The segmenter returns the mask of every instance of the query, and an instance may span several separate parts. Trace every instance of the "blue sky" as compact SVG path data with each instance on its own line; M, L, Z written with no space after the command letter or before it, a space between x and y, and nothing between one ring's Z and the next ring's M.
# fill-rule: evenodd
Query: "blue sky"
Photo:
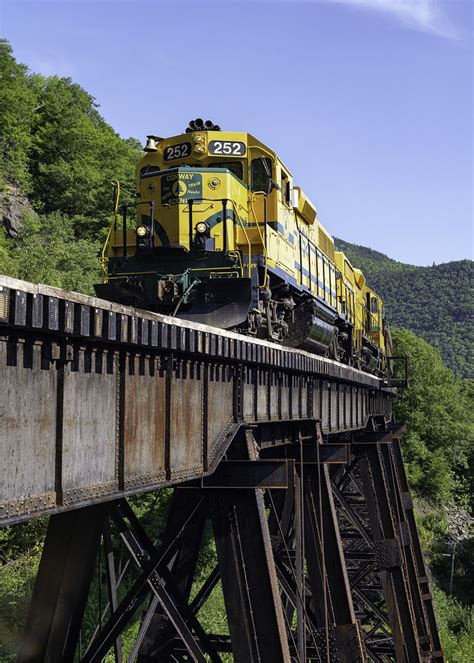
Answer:
M11 42L16 57L38 73L70 76L95 96L104 117L122 136L171 135L181 132L192 117L211 118L225 129L251 132L276 150L317 206L321 220L333 234L382 251L399 260L421 265L472 257L473 190L473 2L458 0L291 0L233 1L113 0L0 0L0 33Z

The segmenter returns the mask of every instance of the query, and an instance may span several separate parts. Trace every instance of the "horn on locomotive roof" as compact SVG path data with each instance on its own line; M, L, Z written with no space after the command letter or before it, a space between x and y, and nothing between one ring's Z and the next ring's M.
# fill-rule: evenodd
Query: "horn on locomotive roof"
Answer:
M184 132L189 133L195 131L200 131L204 130L211 131L221 131L220 126L215 124L210 120L206 120L205 122L200 118L190 121L188 126Z

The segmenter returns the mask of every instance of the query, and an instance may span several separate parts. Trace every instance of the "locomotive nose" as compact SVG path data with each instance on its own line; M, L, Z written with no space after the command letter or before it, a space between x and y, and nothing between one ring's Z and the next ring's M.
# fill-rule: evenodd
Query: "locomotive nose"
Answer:
M233 245L235 236L234 227L234 214L236 190L237 184L234 176L223 168L202 168L183 166L142 175L141 186L141 197L147 200L152 199L153 203L152 215L145 202L140 209L138 221L140 225L148 229L147 236L142 239L143 248L172 247L188 251L227 252ZM242 198L246 192L242 184ZM139 240L137 247L142 248Z

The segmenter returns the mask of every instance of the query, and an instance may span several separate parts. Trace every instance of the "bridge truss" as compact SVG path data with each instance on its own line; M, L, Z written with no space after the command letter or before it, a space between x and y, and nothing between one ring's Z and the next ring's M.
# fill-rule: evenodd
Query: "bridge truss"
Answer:
M5 461L0 468L0 525L42 515L49 516L46 540L17 661L102 661L107 655L124 662L123 635L135 623L134 642L127 661L333 662L443 661L431 598L400 449L401 428L391 421L392 390L369 374L306 353L71 293L0 277L0 372L4 393L0 432ZM170 493L166 519L159 531L146 532L131 506L130 495L154 490ZM106 599L94 634L84 643L84 616L92 584ZM202 616L214 592L222 591L226 626L219 632L204 628ZM215 566L206 578L201 577L202 556L215 547Z

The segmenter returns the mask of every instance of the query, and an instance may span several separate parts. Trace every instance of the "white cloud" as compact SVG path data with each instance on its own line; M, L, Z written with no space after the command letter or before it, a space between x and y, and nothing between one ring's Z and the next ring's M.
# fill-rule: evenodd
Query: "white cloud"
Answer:
M442 4L439 0L328 0L334 3L350 5L363 9L376 11L387 15L401 22L407 26L425 32L430 33L447 38L456 38L456 32L448 17L443 9Z

